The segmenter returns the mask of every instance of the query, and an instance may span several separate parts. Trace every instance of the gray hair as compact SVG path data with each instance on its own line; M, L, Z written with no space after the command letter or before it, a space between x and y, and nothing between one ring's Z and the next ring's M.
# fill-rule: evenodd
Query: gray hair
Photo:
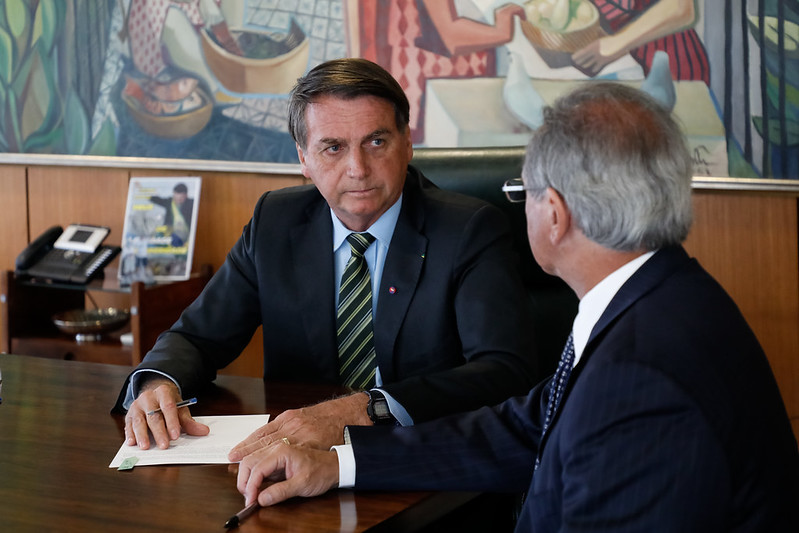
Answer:
M339 58L319 64L298 80L290 94L288 109L288 129L294 140L302 149L306 149L307 137L307 129L305 119L305 112L308 105L320 97L330 95L345 99L352 99L363 96L375 96L388 101L394 108L397 129L402 132L409 126L410 106L407 97L399 83L382 67L368 60L357 58Z
M607 248L622 251L652 250L681 243L687 237L692 221L691 181L692 162L679 126L659 103L641 91L617 82L587 82L545 109L543 125L534 132L527 148L523 172L525 187L535 198L540 198L549 186L562 196L578 228L591 240Z

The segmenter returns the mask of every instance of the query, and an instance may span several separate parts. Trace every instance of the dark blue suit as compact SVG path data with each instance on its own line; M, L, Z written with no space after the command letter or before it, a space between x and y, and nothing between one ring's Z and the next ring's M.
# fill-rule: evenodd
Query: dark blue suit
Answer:
M385 262L374 323L376 355L386 391L405 407L415 422L493 404L525 392L538 380L529 302L524 296L507 220L497 208L474 198L438 189L411 166L403 191L403 202ZM339 368L335 324L335 292L332 219L329 206L315 187L309 185L265 193L258 201L251 221L199 298L189 306L174 326L160 337L139 368L158 369L176 378L187 397L215 378L217 370L237 358L258 327L262 327L264 343L264 377L268 380L339 383Z
M545 436L540 432L548 395L549 379L525 396L460 417L452 417L413 428L349 428L357 465L356 488L528 491L516 530L541 532L568 531L752 531L799 531L799 454L780 394L763 351L733 302L722 289L682 248L660 250L621 287L593 330L585 350L569 381L561 406ZM540 467L533 473L536 454L540 457Z

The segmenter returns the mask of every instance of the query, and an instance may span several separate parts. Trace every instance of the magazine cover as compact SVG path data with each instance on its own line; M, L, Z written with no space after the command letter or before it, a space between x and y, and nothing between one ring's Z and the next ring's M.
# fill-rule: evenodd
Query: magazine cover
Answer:
M130 181L123 229L122 248L118 277L121 285L128 285L136 281L151 283L159 281L186 279L190 277L196 229L196 221L200 195L201 177L132 177Z

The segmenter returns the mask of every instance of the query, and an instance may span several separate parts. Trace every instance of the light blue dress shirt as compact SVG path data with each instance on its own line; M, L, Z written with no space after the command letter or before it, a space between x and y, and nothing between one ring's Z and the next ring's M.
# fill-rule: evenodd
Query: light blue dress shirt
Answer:
M373 316L376 312L379 295L379 287L388 250L399 215L402 203L402 195L375 223L366 230L376 238L364 254L370 272L373 296L372 300ZM340 284L340 278L351 255L351 249L345 238L352 232L344 226L330 209L333 226L333 246L334 258L336 307L338 303L338 295ZM413 425L413 420L401 404L388 394L378 388L383 384L378 366L376 374L376 386L386 398L390 412L403 425ZM180 390L180 386L171 376L155 370L138 370L132 375L123 404L124 409L129 409L135 398L135 394L140 388L140 379L148 372L155 372L173 380Z
M376 314L380 284L387 254L401 208L402 195L395 204L390 208L371 226L365 231L375 237L375 241L369 246L364 254L370 273L372 288L372 302L373 318ZM346 228L331 210L331 217L333 225L333 244L335 271L335 280L336 308L338 304L338 295L341 277L347 263L351 256L351 248L345 239L352 231ZM376 388L382 392L387 401L389 410L401 425L413 425L413 420L401 404L380 388L382 381L379 366L376 373Z

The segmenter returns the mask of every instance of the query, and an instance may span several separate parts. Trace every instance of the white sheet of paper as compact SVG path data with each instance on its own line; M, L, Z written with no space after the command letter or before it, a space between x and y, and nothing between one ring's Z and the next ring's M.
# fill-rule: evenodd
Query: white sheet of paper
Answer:
M123 443L108 468L117 468L126 458L137 457L136 466L175 464L229 464L227 457L229 450L257 429L269 421L269 414L252 415L196 416L195 420L209 426L210 432L205 436L191 436L184 433L165 450L154 446L144 451L137 446L129 446Z

